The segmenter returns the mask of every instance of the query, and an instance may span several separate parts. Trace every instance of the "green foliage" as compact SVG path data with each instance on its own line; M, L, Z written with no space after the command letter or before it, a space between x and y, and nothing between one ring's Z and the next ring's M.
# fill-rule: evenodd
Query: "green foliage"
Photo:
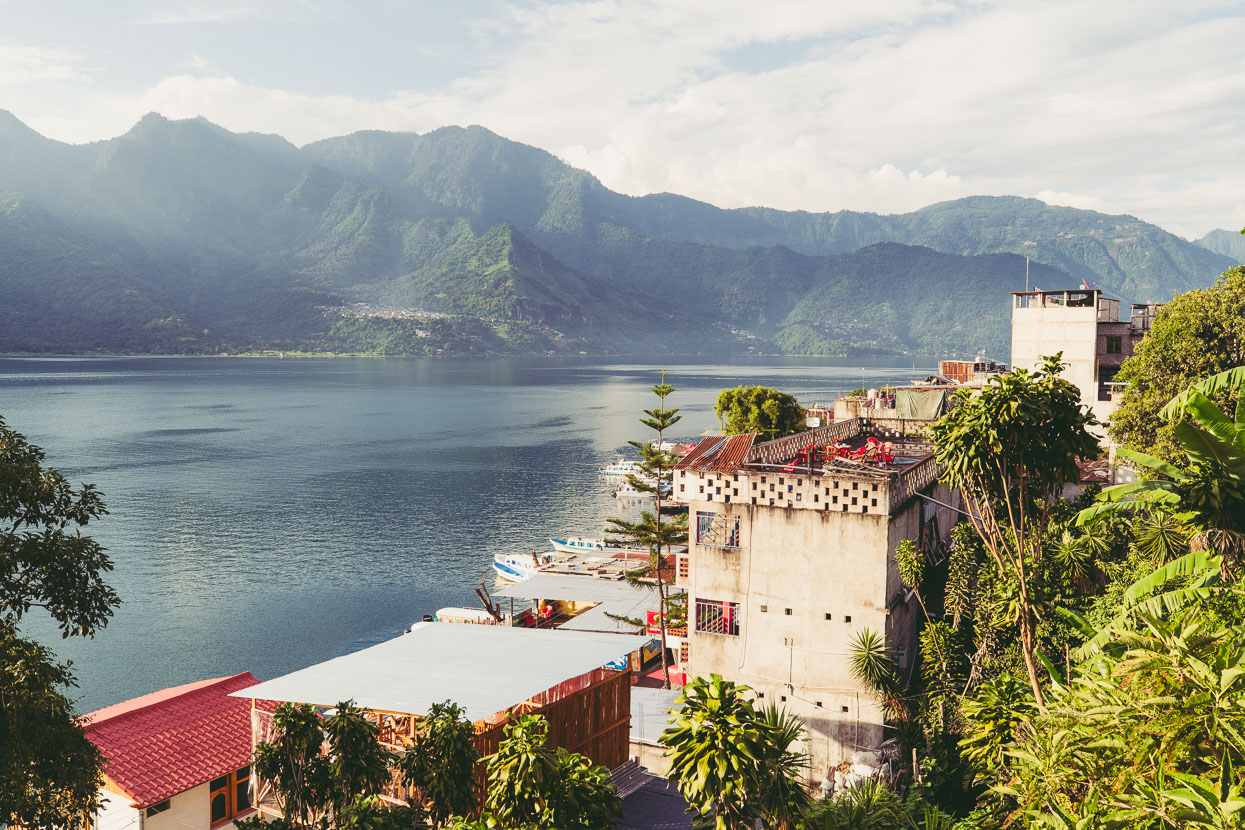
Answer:
M1019 645L1039 709L1044 703L1035 655L1037 641L1034 582L1040 569L1052 513L1065 482L1079 480L1078 459L1096 458L1100 448L1086 428L1094 423L1093 416L1082 410L1077 388L1059 376L1063 366L1058 355L1044 359L1041 367L1032 374L1022 369L991 380L977 397L960 392L960 405L929 428L935 444L935 457L945 470L943 480L963 493L973 526L997 567L998 575L1014 583L1016 616L1020 635Z
M904 800L884 784L875 779L869 779L846 791L836 799L818 801L803 826L807 830L951 830L954 823L953 818L936 807L916 799Z
M1166 550L1182 534L1182 525L1191 524L1199 531L1194 537L1199 543L1236 556L1245 553L1245 397L1239 397L1234 419L1229 419L1208 396L1234 390L1238 396L1245 390L1245 366L1220 373L1193 385L1172 399L1159 412L1159 417L1173 425L1171 435L1181 448L1185 463L1183 468L1143 453L1120 449L1121 456L1152 471L1158 478L1106 488L1099 496L1099 503L1081 512L1078 521L1087 526L1105 515L1156 505L1181 509L1179 517L1170 516L1163 524L1146 526L1148 545Z
M1118 445L1183 467L1188 461L1175 434L1178 422L1158 417L1165 404L1199 380L1245 364L1245 265L1227 270L1212 287L1179 294L1161 308L1148 335L1138 344L1135 354L1125 362L1115 380L1127 383L1121 403L1111 416L1110 433ZM1209 397L1222 410L1229 411L1239 397L1239 389L1224 387Z
M485 806L492 814L488 818L512 830L608 830L621 813L621 802L609 780L609 770L594 765L586 758L561 748L553 749L548 746L547 722L539 715L520 715L505 727L506 737L500 742L498 752L483 760L489 775Z
M674 468L680 458L677 454L662 449L665 432L681 420L678 408L667 408L667 398L677 390L666 382L666 372L662 371L659 382L650 389L658 400L657 406L643 411L646 417L640 419L640 423L655 432L654 440L629 442L640 454L639 475L628 474L627 480L637 491L652 494L654 507L652 512L642 511L639 522L609 517L606 532L611 541L621 542L628 546L650 551L646 565L627 571L626 578L634 586L657 589L662 614L659 620L663 677L663 688L670 689L669 663L667 651L667 629L679 623L671 619L670 610L686 624L686 597L673 603L668 593L674 575L666 558L676 545L686 544L688 537L687 513L663 520L662 505L664 494L672 485Z
M101 497L91 484L74 489L59 471L44 466L46 454L0 420L0 823L31 827L66 827L80 823L83 815L96 812L103 759L83 733L66 690L77 684L67 665L58 664L50 650L20 635L19 623L34 607L42 610L58 623L63 636L92 636L106 625L120 599L102 578L113 566L101 545L80 530L107 512Z
M738 434L754 432L761 434L764 440L780 438L806 429L804 411L795 397L772 388L760 386L741 386L720 392L714 410L727 433Z
M678 710L660 739L671 761L669 776L696 813L696 827L718 830L743 830L760 818L769 826L790 830L803 817L807 800L802 794L802 756L788 749L804 729L799 720L773 708L759 714L746 696L751 690L713 674L710 679L696 678L684 687Z
M1069 684L1054 687L1051 709L1018 726L1015 746L1006 752L1013 778L995 788L1031 821L1055 821L1095 814L1099 821L1134 822L1144 827L1171 828L1198 825L1216 827L1239 826L1239 786L1235 773L1245 757L1245 633L1240 627L1213 629L1198 621L1198 611L1189 609L1166 621L1144 616L1139 627L1115 632L1115 644L1077 666Z
M477 805L477 794L472 770L480 758L474 744L474 725L465 717L463 709L454 703L432 704L426 718L422 720L416 740L403 754L400 764L405 784L421 789L427 802L427 812L436 827L442 825L453 815L466 815L474 812Z
M298 825L307 826L321 817L330 807L335 789L330 770L330 760L320 753L324 738L320 717L311 705L283 703L273 712L273 740L258 743L255 748L253 764L255 774L271 784L277 801L283 814Z
M379 727L365 718L364 713L350 701L338 703L333 715L324 719L322 726L330 751L329 777L332 783L329 795L330 805L334 813L340 817L353 805L359 806L361 798L376 796L390 781L390 768L398 758L379 744Z

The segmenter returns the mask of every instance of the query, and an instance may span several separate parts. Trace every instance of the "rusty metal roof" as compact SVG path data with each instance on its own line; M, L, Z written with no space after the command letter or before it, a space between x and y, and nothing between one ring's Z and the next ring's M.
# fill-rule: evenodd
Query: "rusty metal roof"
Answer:
M732 471L742 466L747 459L757 436L756 432L738 435L712 436L703 439L676 465L676 469L704 471Z

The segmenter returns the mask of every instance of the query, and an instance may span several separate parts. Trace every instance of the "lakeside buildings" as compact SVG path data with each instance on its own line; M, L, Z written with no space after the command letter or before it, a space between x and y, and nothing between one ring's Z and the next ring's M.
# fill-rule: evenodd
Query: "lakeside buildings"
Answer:
M939 473L928 442L914 434L920 425L896 420L854 418L761 444L753 434L704 438L675 468L674 496L689 506L690 548L677 561L677 583L688 590L689 616L687 667L690 676L717 674L753 687L761 704L776 703L805 720L809 780L820 780L829 767L859 759L877 762L887 735L880 701L849 672L849 645L865 628L883 637L902 671L912 669L917 621L914 598L899 578L894 552L901 540L914 539L937 556L954 522L953 494L937 481ZM871 437L894 444L892 461L872 464L809 454L807 447L839 443L859 448Z
M1012 367L1032 370L1038 367L1041 357L1062 352L1062 360L1069 365L1063 375L1080 390L1082 402L1091 409L1097 420L1105 424L1119 403L1122 386L1114 380L1123 362L1134 353L1136 346L1148 332L1159 306L1154 304L1132 304L1129 320L1120 320L1120 301L1106 296L1101 290L1084 287L1074 290L1013 292L1012 335Z

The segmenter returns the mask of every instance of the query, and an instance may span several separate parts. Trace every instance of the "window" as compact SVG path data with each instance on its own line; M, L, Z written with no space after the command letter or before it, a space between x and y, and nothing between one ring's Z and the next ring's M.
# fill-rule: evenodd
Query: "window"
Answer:
M832 613L830 612L826 612L825 615L825 620L828 621L832 620Z
M792 608L785 608L784 611L785 615L790 616L793 612Z
M1112 336L1108 335L1106 338L1106 354L1122 354L1122 336Z
M844 618L844 622L847 623L851 623L852 619L851 615L846 615Z
M248 765L234 772L230 772L211 781L209 786L210 796L210 820L213 825L225 822L248 811L251 806L249 790L251 769Z
M733 602L702 599L697 598L696 603L696 615L695 630L704 633L721 634L739 636L739 603Z
M740 519L736 516L728 516L712 513L698 512L696 542L701 545L726 548L739 548L739 537Z
M146 808L145 817L150 818L169 809L170 809L171 803L170 799L164 799L164 800L151 805Z

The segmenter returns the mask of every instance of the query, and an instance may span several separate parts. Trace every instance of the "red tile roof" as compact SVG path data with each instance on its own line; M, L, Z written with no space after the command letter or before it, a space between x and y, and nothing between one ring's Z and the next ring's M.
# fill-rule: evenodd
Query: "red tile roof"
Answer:
M677 469L728 471L738 469L747 459L756 437L755 433L737 435L705 437L685 456L675 465Z
M167 689L107 707L86 716L85 733L105 756L105 771L110 780L142 808L249 764L252 750L250 700L228 697L229 693L260 683L248 672L233 676L207 680Z

